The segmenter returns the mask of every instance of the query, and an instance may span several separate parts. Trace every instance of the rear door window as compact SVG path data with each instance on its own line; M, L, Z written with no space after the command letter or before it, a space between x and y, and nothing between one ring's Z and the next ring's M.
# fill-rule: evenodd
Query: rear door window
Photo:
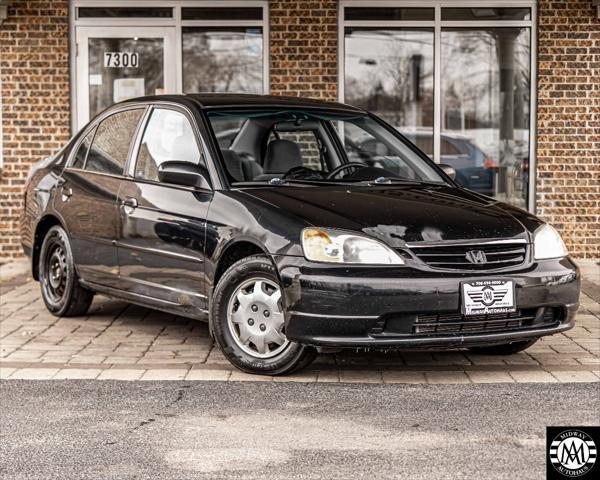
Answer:
M131 143L144 109L135 109L113 114L101 122L97 128L94 138L88 153L85 165L85 169L89 171L117 175L122 175L129 153Z

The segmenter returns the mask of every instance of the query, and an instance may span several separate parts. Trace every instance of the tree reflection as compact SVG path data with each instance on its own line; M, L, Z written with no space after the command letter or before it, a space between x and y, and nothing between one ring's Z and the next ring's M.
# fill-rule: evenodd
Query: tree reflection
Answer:
M262 31L258 28L215 28L185 27L183 31L183 85L185 93L200 92L229 92L262 93L263 87L262 73L263 67L262 60L263 56Z
M522 207L526 207L529 163L530 65L531 57L530 28L499 27L471 28L442 28L441 39L441 131L438 158L458 170L458 179L466 187L498 198ZM434 92L433 45L433 30L425 28L399 28L391 29L348 27L345 32L345 100L350 103L374 111L400 130L428 154L433 155Z

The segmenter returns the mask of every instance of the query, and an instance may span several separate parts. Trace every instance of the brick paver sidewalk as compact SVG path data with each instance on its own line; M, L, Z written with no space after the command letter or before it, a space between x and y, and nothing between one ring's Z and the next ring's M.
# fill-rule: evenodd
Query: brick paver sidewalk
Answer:
M600 381L600 306L598 302L597 265L591 263L588 273L575 328L563 334L543 338L526 352L510 356L477 356L464 351L446 352L346 352L334 355L322 355L307 369L291 376L276 378L247 375L231 367L210 339L206 324L97 296L87 316L76 318L56 318L47 312L41 299L38 284L31 281L8 290L3 289L0 301L0 378L21 379L220 380L245 380L323 382L421 383L577 382Z

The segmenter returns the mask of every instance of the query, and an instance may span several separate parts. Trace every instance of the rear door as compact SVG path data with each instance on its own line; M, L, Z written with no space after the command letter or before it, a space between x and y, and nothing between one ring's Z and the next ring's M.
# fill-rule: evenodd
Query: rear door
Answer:
M63 171L61 190L55 198L55 208L62 217L70 237L75 262L80 276L83 280L103 285L118 286L118 265L115 241L119 234L119 221L117 203L117 196L134 137L145 107L136 107L120 110L109 114L91 126L84 134L75 148L68 167Z
M152 108L139 135L139 143L134 150L129 176L124 180L119 193L119 212L121 228L117 245L122 286L130 293L142 296L158 307L172 310L194 317L206 315L207 304L204 266L206 219L213 192L209 189L193 188L161 183L158 177L158 167L162 162L176 160L206 165L204 149L193 119L186 111L174 106L157 106Z

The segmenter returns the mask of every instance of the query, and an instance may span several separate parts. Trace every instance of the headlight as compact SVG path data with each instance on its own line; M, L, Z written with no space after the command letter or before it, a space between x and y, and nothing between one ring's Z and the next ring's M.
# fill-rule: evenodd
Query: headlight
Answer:
M545 224L536 230L534 234L534 258L537 260L564 257L569 253L560 235L551 225Z
M399 255L386 245L372 238L337 230L314 228L307 228L302 231L302 244L305 257L309 260L318 262L360 264L404 265L404 261Z

